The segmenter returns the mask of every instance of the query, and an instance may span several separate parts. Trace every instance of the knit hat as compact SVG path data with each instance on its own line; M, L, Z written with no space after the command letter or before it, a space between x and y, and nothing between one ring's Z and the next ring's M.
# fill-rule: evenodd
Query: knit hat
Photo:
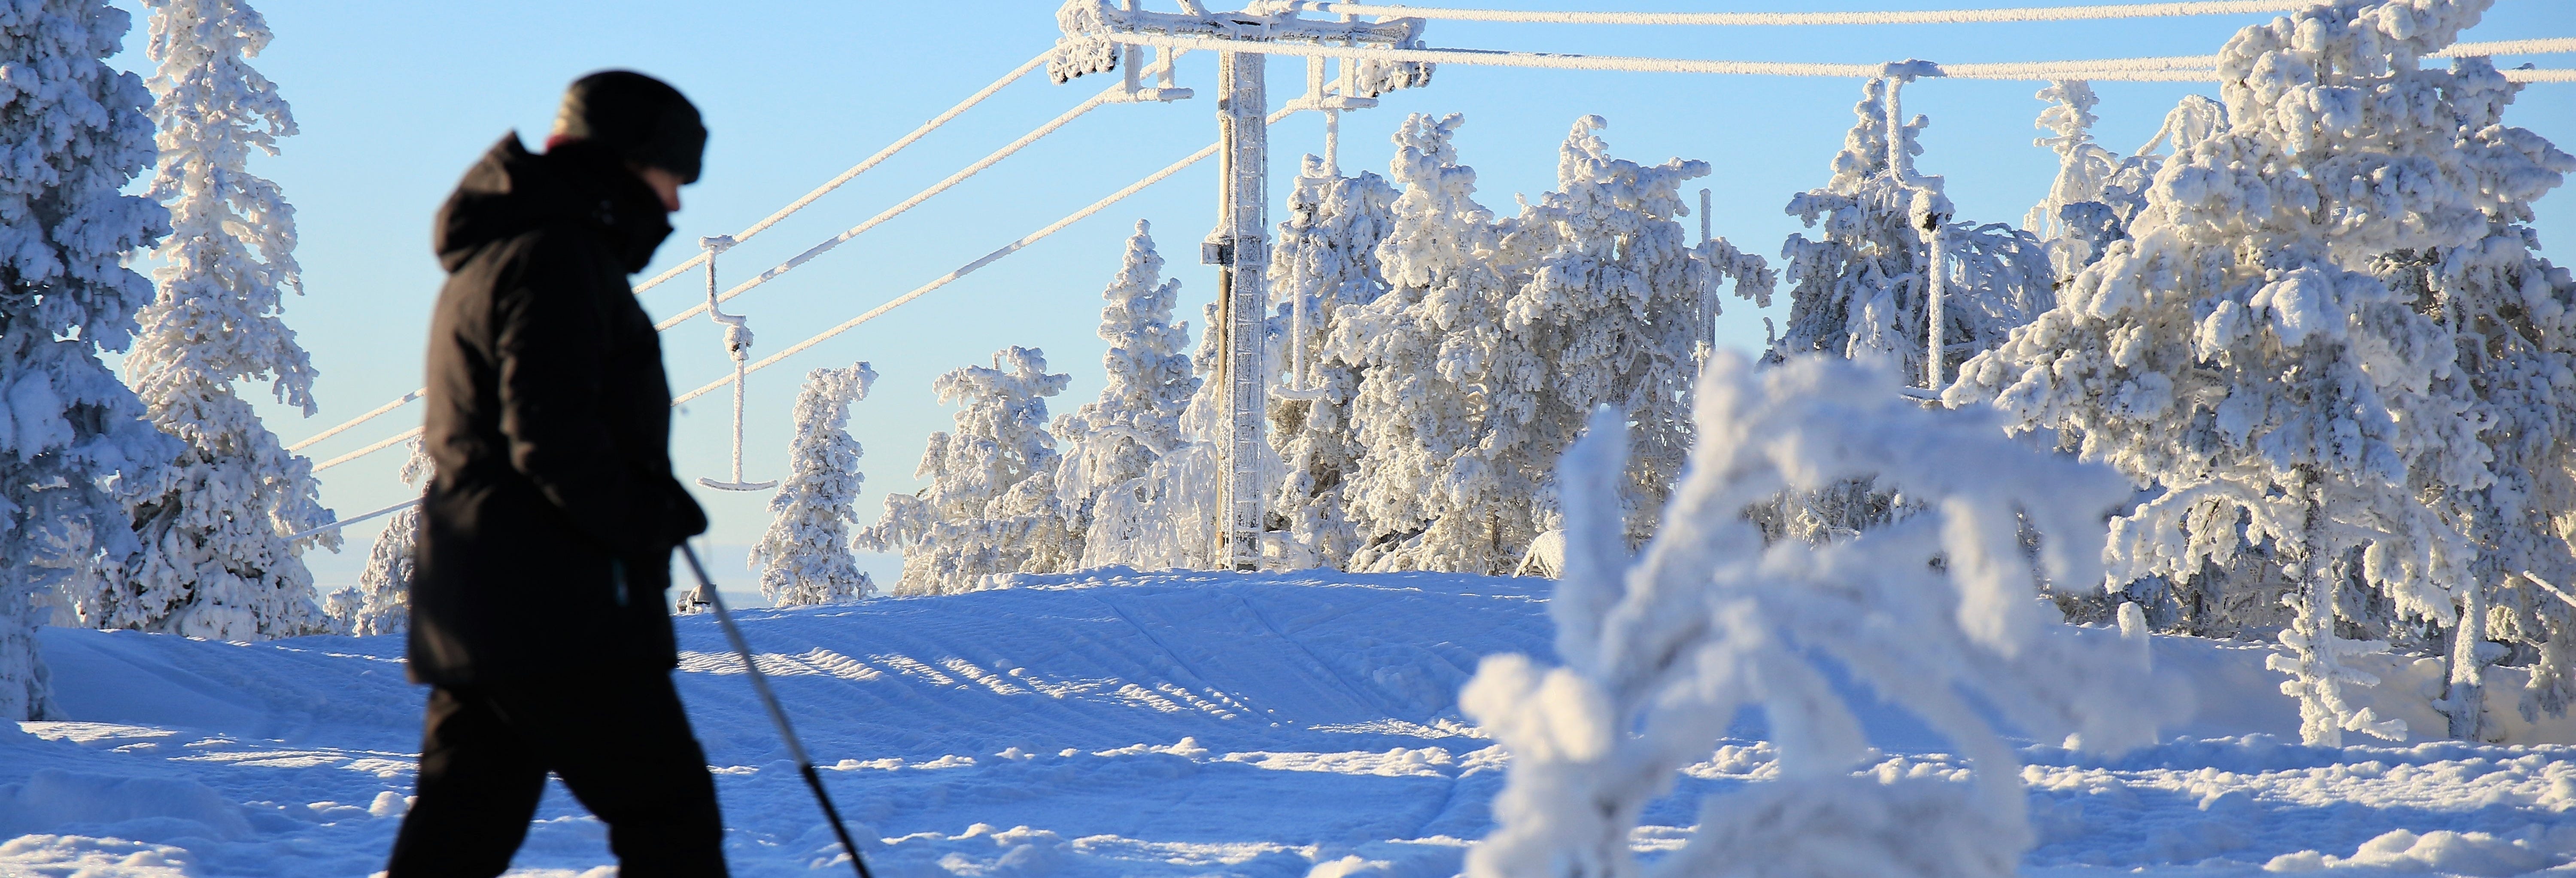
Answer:
M707 134L697 110L677 89L653 77L631 71L611 70L588 74L568 86L548 142L587 141L609 148L627 160L672 172L688 184L698 181Z

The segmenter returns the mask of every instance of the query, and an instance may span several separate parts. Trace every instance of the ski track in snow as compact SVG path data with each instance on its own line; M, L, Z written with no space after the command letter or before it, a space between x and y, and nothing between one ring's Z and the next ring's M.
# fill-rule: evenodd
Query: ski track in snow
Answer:
M1457 718L1455 694L1484 654L1512 651L1548 656L1547 581L1436 575L1105 573L1018 579L1021 588L739 615L879 876L1451 876L1470 841L1483 835L1509 758ZM314 638L241 646L129 632L43 631L61 703L79 721L0 726L0 838L0 875L364 875L380 868L411 784L422 690L403 681L400 638ZM2295 746L2296 708L2258 668L2265 649L2159 637L2159 664L2200 681L2203 717L2157 748L2107 759L2036 744L2023 750L2038 846L2026 859L2026 875L2237 875L2310 866L2369 874L2576 873L2576 746L2431 743L2326 749ZM681 690L718 776L737 875L846 871L833 841L710 618L681 618ZM1686 769L1634 839L1648 857L1687 842L1700 797L1763 780L1777 770L1757 722L1743 722L1709 760ZM551 784L513 875L578 875L608 864L604 827ZM1883 710L1863 717L1884 753L1865 773L1943 776L1967 769L1917 726ZM2522 731L2529 740L2576 740L2564 722Z

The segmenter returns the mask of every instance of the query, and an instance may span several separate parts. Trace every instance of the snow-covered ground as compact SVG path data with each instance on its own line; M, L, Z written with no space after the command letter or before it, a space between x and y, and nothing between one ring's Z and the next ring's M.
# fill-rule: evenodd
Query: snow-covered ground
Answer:
M1547 580L1402 575L1163 573L1027 578L1018 589L742 614L748 633L882 876L1453 875L1468 842L1483 835L1509 759L1458 718L1454 695L1484 654L1548 652ZM246 645L58 628L42 635L61 703L79 721L0 726L0 838L0 875L362 875L379 868L410 785L421 690L403 682L399 638L311 638ZM2228 875L2316 868L2476 875L2575 874L2576 722L2508 726L2520 745L2296 746L2297 711L2255 648L2158 637L2158 668L2192 679L2202 712L2163 745L2108 761L2038 744L2023 749L2040 846L2027 858L2027 875ZM682 618L682 690L719 776L737 875L847 869L710 618ZM1672 849L1689 836L1698 798L1761 782L1775 770L1758 726L1744 725L1649 811L1640 850ZM576 874L607 863L603 827L555 788L516 864L524 874ZM1883 710L1864 716L1883 752L1869 774L1942 774L1964 770L1935 737ZM2440 729L2423 696L2431 671L2388 663L2378 712ZM2506 715L2516 678L2496 685Z

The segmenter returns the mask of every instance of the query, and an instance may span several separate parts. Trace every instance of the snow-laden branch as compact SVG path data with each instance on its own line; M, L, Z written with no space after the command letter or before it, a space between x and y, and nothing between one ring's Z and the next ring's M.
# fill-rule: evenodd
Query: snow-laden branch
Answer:
M1901 382L1881 366L1810 354L1764 370L1733 352L1716 355L1698 381L1695 445L1655 539L1632 559L1621 520L1625 419L1605 409L1561 465L1567 540L1564 577L1550 605L1562 667L1547 668L1520 654L1487 658L1461 695L1461 707L1512 753L1509 781L1492 806L1498 827L1466 857L1474 878L1725 874L1921 876L2009 875L2030 843L2017 756L1991 719L2037 739L2114 752L2151 743L2189 700L2179 683L2152 674L2143 623L2127 612L2120 632L2065 627L2041 601L2038 578L2088 582L2100 575L2101 515L2128 497L2127 482L2109 469L2034 452L2007 438L1989 413L1928 410L1897 395ZM1647 803L1669 791L1680 768L1706 759L1741 711L1759 706L1780 753L1781 778L1704 801L1693 840L1648 870L1634 864L1629 841ZM1923 513L1829 543L1765 539L1741 510L1785 491L1817 491L1855 480L1895 487L1924 505ZM1870 744L1844 692L1861 688L1923 720L1975 765L1970 781L1853 777ZM2021 539L2025 527L2044 534L2034 552Z

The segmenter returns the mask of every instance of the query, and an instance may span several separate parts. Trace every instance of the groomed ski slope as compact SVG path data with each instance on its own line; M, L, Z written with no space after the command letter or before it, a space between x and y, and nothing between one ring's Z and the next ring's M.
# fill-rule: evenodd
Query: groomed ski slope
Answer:
M1453 875L1467 843L1483 834L1509 759L1459 719L1453 698L1483 654L1548 651L1547 580L1418 575L1111 573L1023 578L1020 587L965 595L740 614L752 641L882 876ZM421 690L402 681L399 638L313 638L243 646L123 632L47 629L42 635L61 703L79 721L0 726L0 838L0 874L360 876L378 869L410 787ZM2028 875L2232 875L2313 868L2395 873L2576 874L2576 726L2511 724L2526 747L2443 743L2334 750L2295 746L2296 708L2260 664L2266 649L2159 637L2158 667L2193 679L2205 710L2165 745L2107 762L2036 744L2023 751L2041 845L2027 860ZM736 874L849 873L710 618L682 618L682 692L717 771ZM1744 725L1649 812L1639 850L1672 849L1688 838L1697 797L1761 781L1773 770L1758 725ZM550 789L514 875L608 874L603 828L557 787ZM1869 772L1950 773L1964 768L1917 726L1879 710L1866 717L1885 755ZM2418 669L2390 663L2380 711L2435 730ZM2505 715L2516 679L2496 683Z

